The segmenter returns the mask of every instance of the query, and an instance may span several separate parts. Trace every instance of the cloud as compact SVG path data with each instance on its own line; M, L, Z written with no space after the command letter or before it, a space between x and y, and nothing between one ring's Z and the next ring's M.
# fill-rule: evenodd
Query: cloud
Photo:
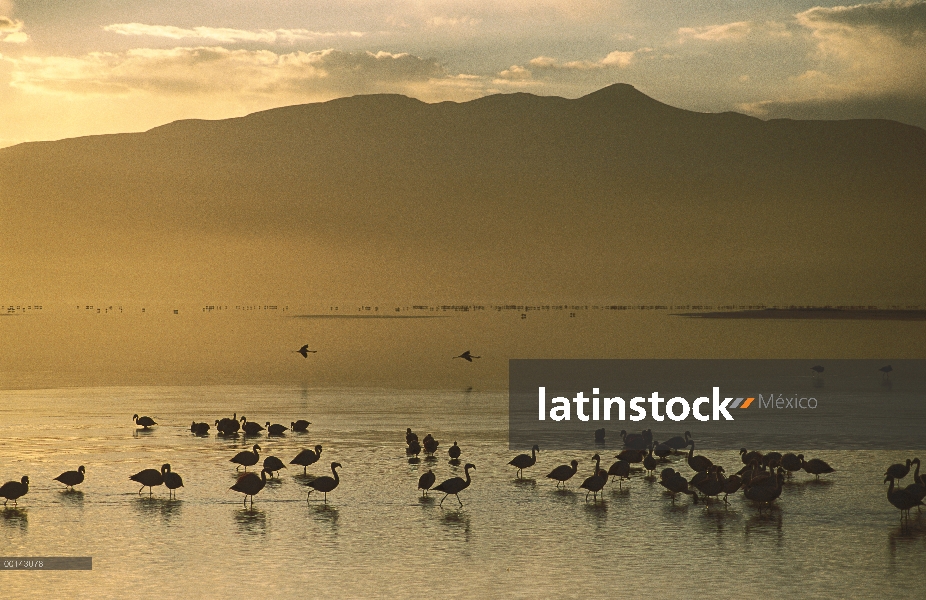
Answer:
M625 68L631 65L640 54L651 52L652 48L643 48L633 51L614 51L598 61L584 60L562 62L552 57L540 56L529 61L530 66L539 70L560 70L591 71L612 68Z
M498 74L499 77L506 80L527 80L532 78L532 74L531 71L518 65L512 65L510 68L502 71Z
M375 93L386 90L400 92L403 86L449 78L442 66L432 59L424 59L405 53L373 52L347 52L331 49L313 52L274 53L268 50L237 50L218 47L182 47L171 49L135 49L117 53L97 52L78 57L2 57L12 64L11 83L15 88L32 93L85 95L104 94L126 95L139 92L166 95L207 95L211 94L260 95L279 95Z
M744 21L719 25L715 25L695 28L680 28L678 32L683 41L688 38L709 41L713 41L736 40L745 38L752 30L753 26L751 22Z
M426 22L429 27L436 28L472 27L482 22L482 19L467 16L457 17L435 16L428 19Z
M0 33L15 32L19 31L22 27L23 24L22 21L15 20L11 18L3 16L0 16Z
M747 21L741 21L701 27L688 27L678 29L680 44L690 40L714 42L720 42L741 41L754 36L778 38L790 37L791 33L785 24L769 21L762 23Z
M9 43L23 43L29 41L29 37L25 32L21 31L24 22L4 16L0 16L0 40Z
M830 7L816 7L795 15L801 24L817 32L830 32L840 30L850 34L858 30L873 30L893 38L918 45L926 44L926 2L909 1L905 2L886 1L878 3Z
M139 23L122 23L104 26L103 30L127 36L143 36L162 37L172 39L201 39L215 41L222 43L244 42L275 43L292 43L298 41L337 36L348 37L361 37L365 33L353 31L323 32L312 31L304 29L248 30L206 27L182 28L173 26L151 25Z
M926 2L905 2L885 1L851 6L818 7L796 14L796 21L809 33L814 45L810 60L816 64L790 80L788 90L777 98L739 105L741 109L759 116L805 118L894 118L926 127Z
M6 35L2 40L3 42L12 43L24 43L30 40L29 35L24 32L20 31Z

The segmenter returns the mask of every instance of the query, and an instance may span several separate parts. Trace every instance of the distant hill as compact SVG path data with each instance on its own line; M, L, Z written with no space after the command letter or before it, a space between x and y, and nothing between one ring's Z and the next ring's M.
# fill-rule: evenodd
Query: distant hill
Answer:
M622 83L574 100L518 93L490 96L468 102L428 104L398 95L359 96L265 111L234 119L177 121L145 132L22 144L0 150L0 262L8 272L7 294L26 296L197 297L422 297L503 300L511 297L678 301L740 300L770 303L882 303L922 301L926 285L926 130L886 120L819 121L761 120L735 113L698 114L665 105Z

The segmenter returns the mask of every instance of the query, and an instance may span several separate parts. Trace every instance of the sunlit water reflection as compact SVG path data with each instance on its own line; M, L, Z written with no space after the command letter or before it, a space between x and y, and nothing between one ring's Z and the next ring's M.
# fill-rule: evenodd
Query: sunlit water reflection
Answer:
M621 486L608 484L599 503L587 502L578 485L591 471L590 452L541 451L536 465L517 481L507 445L507 397L502 393L365 390L306 390L271 387L134 387L0 392L0 434L3 440L2 482L30 475L30 492L14 507L0 508L0 536L5 556L93 556L93 572L4 572L0 577L3 598L54 597L120 598L135 594L165 597L215 597L246 593L250 596L391 597L434 594L456 597L579 597L642 594L682 597L707 593L714 597L794 596L857 597L893 595L911 598L914 578L926 563L926 514L913 511L909 526L900 527L899 514L885 499L884 468L915 452L825 451L811 453L832 463L838 471L819 480L801 472L788 482L776 506L761 513L740 495L723 502L692 505L686 496L673 501L654 480L637 473ZM308 477L292 464L245 506L241 495L228 489L237 479L231 456L254 445L288 463L301 449L323 444L322 460L307 469L311 476L330 474L330 462L341 462L341 484L327 499L306 501ZM250 437L193 436L188 429L192 420L212 422L235 412L262 423L312 420L308 433ZM441 480L462 475L465 462L475 463L472 486L460 493L464 508L451 495L440 508L441 493L420 497L417 478L430 467ZM163 486L140 493L130 474L167 463L183 477L185 485L172 500ZM434 435L442 443L436 457L411 464L404 452L404 428ZM553 467L578 458L580 471L564 491L544 477ZM87 467L86 481L72 492L51 479L81 464ZM149 432L136 432L130 416L136 412L153 417L160 424ZM738 453L703 451L731 471L740 465ZM463 449L461 465L450 465L445 451L455 439ZM609 465L618 448L607 445L603 463ZM690 475L680 456L673 466Z

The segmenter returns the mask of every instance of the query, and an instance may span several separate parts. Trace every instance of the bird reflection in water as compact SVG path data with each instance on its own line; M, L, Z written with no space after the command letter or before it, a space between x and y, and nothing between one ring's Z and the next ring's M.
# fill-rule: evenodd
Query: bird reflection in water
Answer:
M267 524L266 521L266 514L262 510L249 507L248 508L240 509L235 512L234 517L240 533L251 535L266 535Z
M310 505L310 512L321 522L326 522L331 525L333 530L337 530L339 515L339 510L331 505L325 504Z
M515 486L519 488L532 489L536 487L536 480L532 478L519 478L512 481Z
M143 517L159 517L165 521L169 521L180 514L182 506L182 501L177 499L167 499L163 498L139 496L134 499L134 506Z
M6 525L12 527L18 527L22 530L25 531L28 526L28 514L25 509L13 507L2 508L0 512L2 516L2 522Z
M63 504L81 507L83 507L84 495L83 491L72 489L64 489L59 493Z
M463 509L457 509L453 510L445 510L440 512L440 523L452 531L463 531L465 541L470 541L471 521L469 514Z
M745 522L744 532L747 537L752 534L776 533L779 546L783 540L783 531L782 527L783 521L781 508L776 503L768 507L764 513L756 513Z

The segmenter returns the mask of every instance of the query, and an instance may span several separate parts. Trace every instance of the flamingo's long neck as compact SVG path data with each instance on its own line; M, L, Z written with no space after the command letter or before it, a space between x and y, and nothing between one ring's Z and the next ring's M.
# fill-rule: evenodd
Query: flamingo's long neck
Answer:
M534 459L535 461L536 457L535 455L536 449L534 448L532 448L532 459Z
M919 471L920 473L920 462L918 458L916 461L916 467L914 475L914 483L915 483L919 484L920 482Z
M887 494L888 499L890 499L893 494L894 488L894 480L892 477L890 480L890 484L888 489Z
M596 460L595 475L598 475L598 471L600 470L600 456L599 458L596 454Z
M469 483L470 485L471 480L469 472L469 466L465 467L466 486L468 487Z
M333 465L331 468L333 475L334 481L335 479L336 484L339 483L339 477L335 467Z

